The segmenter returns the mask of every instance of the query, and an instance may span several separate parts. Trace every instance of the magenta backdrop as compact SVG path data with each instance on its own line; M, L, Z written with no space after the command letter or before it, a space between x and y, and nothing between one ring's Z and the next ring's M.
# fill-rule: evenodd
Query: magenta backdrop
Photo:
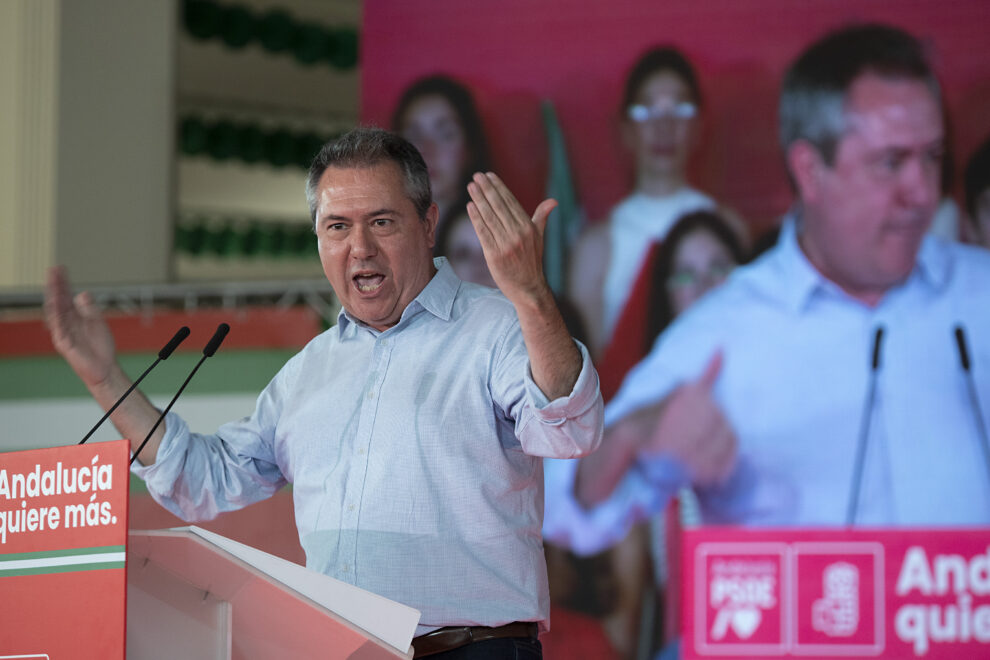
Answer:
M963 163L981 139L990 133L990 2L983 0L639 0L577 1L573 0L366 0L361 38L362 121L386 126L400 92L413 78L442 71L463 80L475 91L493 147L496 167L530 210L543 196L547 157L538 104L543 97L554 102L564 130L581 201L592 219L599 218L630 189L631 173L616 132L617 107L625 73L641 52L654 44L669 43L680 47L697 64L706 102L701 146L690 166L694 182L737 209L757 228L767 225L788 206L790 195L775 139L776 92L784 68L808 42L830 28L852 21L879 20L905 27L931 43L950 112L956 163Z

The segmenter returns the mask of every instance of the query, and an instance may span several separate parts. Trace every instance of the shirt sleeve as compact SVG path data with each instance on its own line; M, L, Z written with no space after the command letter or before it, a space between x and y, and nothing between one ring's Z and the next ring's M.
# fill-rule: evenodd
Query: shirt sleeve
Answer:
M155 462L149 466L133 466L132 471L144 480L152 497L167 510L188 522L213 519L220 513L235 510L269 497L287 483L274 454L274 431L280 411L280 373L259 396L256 407L251 416L224 425L213 435L192 433L183 419L171 411L166 418L166 431Z
M515 433L525 453L534 456L556 458L573 458L586 455L598 447L603 436L603 414L604 406L599 388L598 376L586 348L575 340L582 357L582 366L576 382L570 394L550 401L533 380L529 361L521 331L516 323L506 336L496 359L491 385L494 402L515 422Z

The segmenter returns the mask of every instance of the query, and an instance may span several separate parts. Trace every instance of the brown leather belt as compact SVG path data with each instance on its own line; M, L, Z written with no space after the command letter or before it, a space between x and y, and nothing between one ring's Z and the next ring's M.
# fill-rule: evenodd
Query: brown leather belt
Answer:
M455 649L473 643L491 639L516 637L537 639L539 630L537 622L514 622L498 627L444 627L414 638L412 642L414 649L414 658L420 658Z

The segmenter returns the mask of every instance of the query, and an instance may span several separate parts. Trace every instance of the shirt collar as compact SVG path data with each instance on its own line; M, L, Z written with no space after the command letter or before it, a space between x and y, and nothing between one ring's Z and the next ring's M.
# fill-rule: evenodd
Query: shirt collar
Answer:
M917 275L934 290L942 289L948 283L951 267L951 258L944 240L936 237L929 233L924 238L917 257L915 271L911 276Z
M784 217L776 247L771 256L775 261L773 271L773 289L779 291L786 305L794 311L799 311L826 282L825 278L814 268L799 246L797 238L797 226L800 221L797 211L791 211ZM779 285L786 282L786 286Z
M431 280L409 306L416 305L444 321L450 320L455 296L462 282L455 273L445 257L434 257L434 265L437 272ZM404 318L410 313L408 308L403 313Z
M446 321L450 320L455 296L462 282L455 273L445 257L435 257L433 261L437 272L418 295L402 312L398 326L421 311L429 312L440 319ZM360 321L351 316L347 311L342 308L338 314L337 321L341 338L352 336L358 327L368 327Z
M774 288L780 292L789 308L799 312L810 300L812 296L822 290L839 289L836 285L825 277L811 264L798 243L798 227L801 220L798 211L791 211L784 218L774 256L776 263L774 279L781 278ZM912 280L917 280L935 290L941 289L947 282L951 265L951 261L945 245L940 239L929 234L924 237L917 256L914 268L903 285ZM780 287L779 281L787 282L790 286Z

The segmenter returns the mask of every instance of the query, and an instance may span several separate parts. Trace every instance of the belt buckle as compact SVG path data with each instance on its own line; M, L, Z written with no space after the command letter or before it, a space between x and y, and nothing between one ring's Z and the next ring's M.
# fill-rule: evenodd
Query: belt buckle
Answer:
M460 627L443 627L420 636L413 640L414 658L419 658L455 649L472 643L473 637L471 628L466 626Z
M464 626L452 627L443 627L420 636L413 639L414 658L421 658L459 648L475 642L485 641L492 639L507 637L537 637L539 628L535 622L517 622L492 628Z

